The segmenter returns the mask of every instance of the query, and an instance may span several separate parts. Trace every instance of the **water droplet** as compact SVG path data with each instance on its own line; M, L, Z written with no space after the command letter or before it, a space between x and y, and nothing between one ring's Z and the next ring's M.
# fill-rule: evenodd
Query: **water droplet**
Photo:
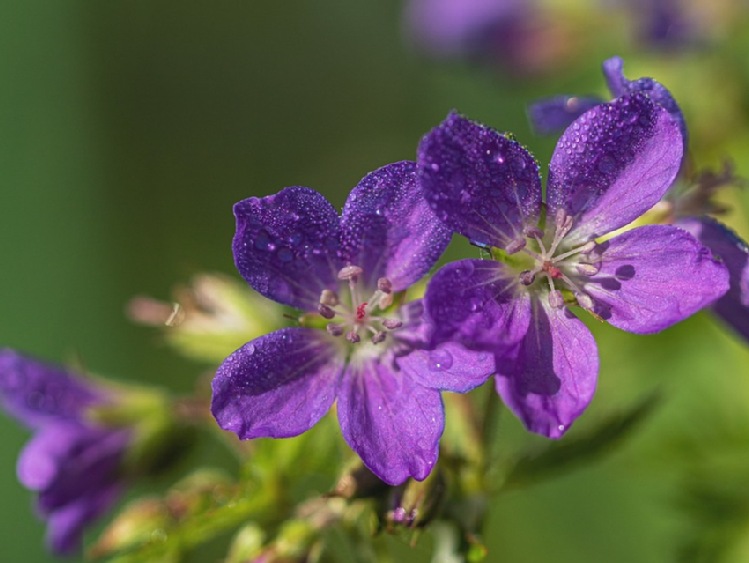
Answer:
M483 302L480 298L474 297L469 298L469 309L471 313L478 313L482 311L483 307Z
M565 425L560 424L557 428L559 430L557 431L563 432L565 429Z
M443 371L449 369L453 363L453 356L446 350L434 350L429 353L429 369L433 371Z
M287 263L293 260L293 254L291 250L285 247L281 247L278 251L277 255L279 260L283 262Z
M431 170L435 171L433 172L438 172L440 168L439 164L435 163L432 163L430 166Z
M244 346L243 352L247 355L245 356L252 356L255 352L256 349L254 344L250 343L249 343Z

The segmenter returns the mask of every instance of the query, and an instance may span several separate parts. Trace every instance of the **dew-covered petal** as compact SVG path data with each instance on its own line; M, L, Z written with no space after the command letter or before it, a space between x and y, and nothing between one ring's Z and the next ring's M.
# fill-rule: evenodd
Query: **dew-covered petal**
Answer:
M404 357L399 359L397 364L401 371L418 384L430 388L461 393L465 393L483 384L494 372L495 363L493 354L482 350L476 351L470 350L455 342L445 342L431 349L420 349L414 350Z
M440 219L453 230L478 243L503 247L510 242L521 238L524 226L536 223L540 211L541 187L538 165L532 155L518 143L483 125L470 121L456 113L451 113L446 120L423 138L418 149L418 170L426 198Z
M385 277L392 282L394 291L404 290L426 274L437 261L449 243L452 233L434 214L424 198L421 187L417 181L415 162L405 161L385 166L366 176L350 194L344 208L342 217L343 243L351 263L363 268L363 281L367 287L376 287L378 278Z
M611 232L631 222L658 202L671 185L679 170L682 156L682 142L677 123L661 108L653 103L644 93L634 93L595 107L584 114L567 129L558 142L551 161L547 199L550 217L555 217L558 209L562 209L574 218L572 232L569 236L584 240Z
M652 225L633 229L599 245L598 250L602 252L601 270L595 275L589 278L583 287L595 301L595 312L602 318L618 328L636 333L654 333L684 319L721 297L728 290L728 274L725 265L711 255L710 250L698 242L692 235L677 227L664 225Z
M423 387L401 373L395 373L390 362L369 359L351 363L343 376L338 397L337 410L343 436L347 442L372 472L388 484L398 485L410 477L421 481L429 475L438 458L438 443L444 428L444 411L439 391Z
M563 435L591 401L595 390L599 365L596 345L592 335L585 325L565 308L555 309L540 301L526 296L518 301L516 308L525 307L532 320L524 337L512 351L497 359L497 375L495 379L497 391L507 405L523 422L529 430L551 438L558 438Z
M57 555L70 555L80 551L83 532L87 526L105 513L116 501L122 493L122 487L118 484L114 484L94 495L89 495L79 498L75 501L56 510L46 516L47 524L46 542L50 550Z
M677 226L687 229L691 233L703 244L711 249L712 253L723 261L729 273L729 289L726 294L715 302L712 306L712 310L717 315L745 339L749 341L749 246L732 231L720 223L707 217L682 220Z
M84 408L104 400L104 394L83 379L60 367L29 358L10 349L5 349L0 352L0 405L8 412L22 422L34 428L53 421L73 421L81 419Z
M337 384L344 364L336 352L335 342L323 331L305 328L292 327L279 330L251 341L230 355L218 369L212 385L213 393L211 410L221 428L234 432L242 439L265 437L281 438L295 436L309 429L318 422L329 409L335 399Z
M619 57L613 57L603 62L603 72L610 91L614 97L620 97L635 92L642 92L648 95L654 103L664 108L677 122L682 134L684 147L686 152L688 137L685 121L679 106L667 88L652 78L644 77L631 81L625 78L623 72L624 61Z
M251 197L235 204L236 230L232 246L236 267L248 283L261 294L280 303L308 311L316 310L322 289L336 289L336 273L343 264L340 241L340 221L335 209L322 195L312 189L301 187L284 188L277 194L261 198Z
M532 127L538 134L547 135L562 131L575 121L580 115L599 104L604 103L604 100L598 97L556 96L555 97L538 100L528 106L528 114Z
M500 262L477 260L462 260L448 264L436 272L428 285L424 300L426 311L433 324L434 342L456 341L473 350L490 350L494 353L513 345L525 335L530 319L529 311L515 307L515 292L511 286L517 282L511 273Z

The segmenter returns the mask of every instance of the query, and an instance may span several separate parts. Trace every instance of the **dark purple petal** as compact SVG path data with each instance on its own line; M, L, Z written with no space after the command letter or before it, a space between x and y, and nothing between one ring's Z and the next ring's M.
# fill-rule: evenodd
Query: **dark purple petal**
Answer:
M425 275L437 261L449 243L452 233L434 214L424 198L422 190L416 179L416 163L405 161L385 166L366 176L350 194L343 211L342 222L343 242L351 263L363 268L363 281L366 287L375 288L379 278L386 277L392 282L394 291L404 290Z
M428 476L437 461L438 453L438 443L444 428L444 412L439 391L422 387L401 373L394 373L391 364L377 360L366 359L350 364L342 379L337 403L338 415L344 438L372 472L388 484L398 485L410 477L420 481Z
M601 270L585 284L585 289L596 302L596 312L605 320L621 329L636 333L654 333L682 320L721 297L728 290L728 273L725 266L711 255L710 251L687 232L674 226L652 225L632 229L598 246L603 252Z
M684 152L686 152L688 137L687 129L683 115L678 105L668 89L658 82L651 78L645 77L632 81L625 79L623 72L623 60L619 57L613 57L603 62L603 72L610 91L614 97L620 97L635 92L642 92L648 95L653 102L666 110L678 124L683 138Z
M532 155L518 143L490 129L452 112L446 120L423 138L418 151L418 169L426 198L437 215L448 227L478 243L504 247L510 242L522 238L523 227L528 224L535 225L540 211L541 187L538 165Z
M498 374L495 380L497 391L507 405L524 423L529 430L551 438L558 438L563 435L591 401L595 390L599 365L596 345L592 335L582 322L565 309L554 309L536 299L527 299L522 301L533 319L525 336L512 351L496 361Z
M631 222L658 202L671 185L679 170L682 156L682 140L677 124L666 111L654 104L645 94L635 93L595 107L584 114L568 128L558 142L551 161L547 198L549 217L555 217L559 208L575 218L570 236L584 240L611 232Z
M722 260L729 272L729 291L712 305L712 310L745 339L749 341L749 247L732 231L720 223L708 217L684 219L677 226L685 228Z
M322 289L333 289L337 288L336 275L344 263L341 255L339 218L335 209L322 195L312 189L301 187L284 188L277 194L261 198L249 198L235 204L236 230L232 245L235 263L240 273L253 288L263 295L280 303L308 311L316 310Z
M428 285L424 300L426 311L434 326L434 342L454 340L472 349L497 352L503 347L512 346L525 335L530 319L528 312L515 304L523 300L517 297L512 286L516 281L511 273L500 263L494 261L472 260L463 260L448 264L436 272Z
M66 429L60 428L43 430L57 436L61 443L55 445L47 438L48 449L44 452L39 448L32 454L43 460L49 465L56 464L57 469L52 478L39 489L38 506L43 513L48 514L85 497L95 497L123 479L121 471L127 447L131 441L129 432L122 430L118 431L82 426L76 427L71 425ZM19 459L18 474L21 479L23 468ZM23 462L26 469L30 461L28 457ZM23 452L27 457L31 453ZM30 477L27 469L26 477Z
M218 369L212 385L213 393L211 410L220 427L233 432L243 439L266 437L278 438L295 436L309 429L319 421L335 400L338 381L343 368L343 360L337 356L336 343L321 330L294 327L282 329L251 341L228 357Z
M77 377L60 367L31 359L9 349L0 351L0 403L5 410L24 423L33 427L60 420L74 421L82 418L86 407L104 401L104 394L82 378Z
M600 97L555 96L551 98L542 99L529 105L528 114L532 127L538 134L547 135L562 131L570 125L581 115L593 107L605 102Z
M122 493L122 487L118 484L114 484L106 489L99 491L95 494L82 497L69 504L62 507L47 515L47 527L46 542L52 552L58 555L70 555L80 550L84 529L91 523L106 512L116 501Z
M446 342L430 350L413 350L407 355L399 359L397 364L401 371L416 383L425 387L461 393L465 393L483 384L494 372L494 356L490 352L482 351L472 351L454 342Z

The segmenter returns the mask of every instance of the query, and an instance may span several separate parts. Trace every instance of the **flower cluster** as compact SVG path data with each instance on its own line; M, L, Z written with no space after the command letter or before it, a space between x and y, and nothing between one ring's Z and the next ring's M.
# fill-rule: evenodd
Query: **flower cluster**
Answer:
M79 549L84 528L108 510L122 493L124 485L122 466L132 436L127 428L107 428L94 424L89 416L92 409L112 403L115 399L111 393L66 370L31 359L7 349L0 352L0 403L4 410L35 431L35 435L20 455L17 468L19 480L28 488L38 492L38 511L47 522L47 542L53 552L66 555Z

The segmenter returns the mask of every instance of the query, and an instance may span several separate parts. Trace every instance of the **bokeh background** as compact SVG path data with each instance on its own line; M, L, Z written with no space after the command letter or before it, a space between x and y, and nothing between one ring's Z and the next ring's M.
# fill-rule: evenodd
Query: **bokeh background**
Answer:
M414 158L417 141L453 108L504 131L511 131L546 164L555 140L533 135L526 118L525 105L539 97L562 93L606 93L599 64L614 53L625 57L627 77L653 76L669 87L683 107L690 128L692 157L698 165L718 166L731 157L739 174L749 178L749 25L741 2L691 2L686 9L697 26L687 40L664 44L648 40L644 3L583 0L543 4L511 54L495 51L489 59L432 56L408 35L402 1L302 0L193 3L135 0L134 1L0 3L0 343L50 360L76 362L97 373L189 392L202 368L174 356L152 332L126 321L124 305L136 293L168 298L171 286L205 270L235 275L229 246L234 228L231 205L244 197L274 193L284 186L305 185L318 189L340 208L349 189L366 173L392 161ZM659 335L641 338L592 322L601 350L600 386L595 402L570 433L574 433L657 389L663 397L658 411L633 436L604 458L540 485L495 499L485 537L492 561L523 563L714 561L713 546L729 561L749 560L749 348L705 312ZM42 544L43 526L33 514L33 496L15 480L15 460L29 433L4 416L0 420L0 561L51 562ZM734 189L723 196L734 210L725 220L747 239L749 191ZM531 441L512 417L503 418L501 439ZM415 548L415 560L428 560L429 539ZM221 463L220 454L207 449L201 462Z

